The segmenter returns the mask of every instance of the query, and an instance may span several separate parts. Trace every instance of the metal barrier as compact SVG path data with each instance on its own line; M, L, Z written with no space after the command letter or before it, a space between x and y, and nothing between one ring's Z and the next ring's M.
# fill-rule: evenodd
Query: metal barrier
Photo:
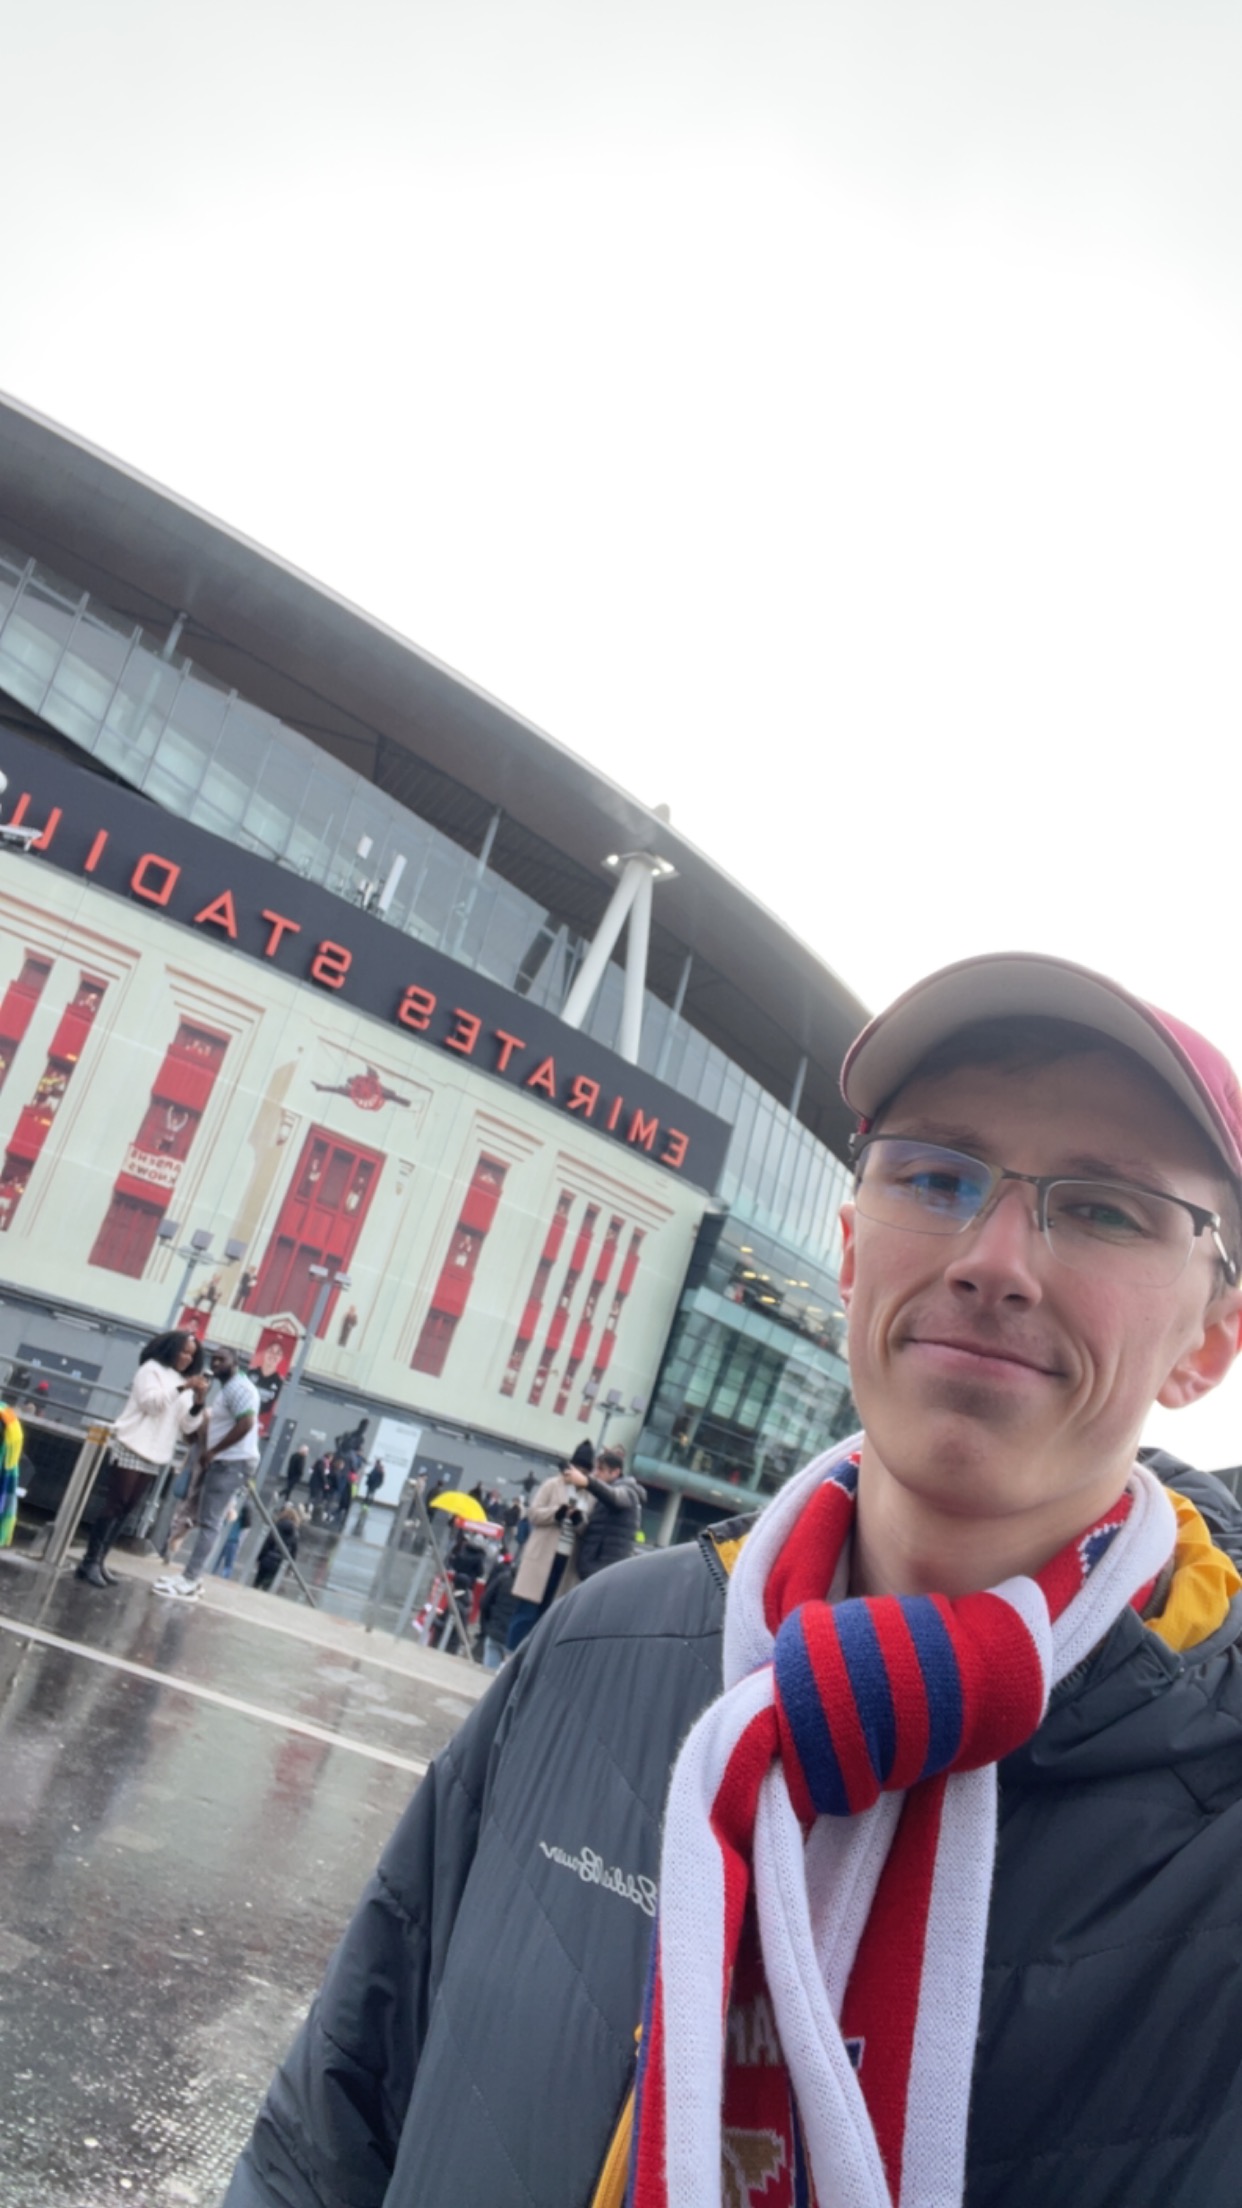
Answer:
M58 1444L80 1442L74 1462L50 1523L27 1552L31 1560L54 1570L62 1564L73 1539L107 1448L112 1420L126 1399L127 1390L42 1363L36 1356L0 1356L0 1395L23 1423L23 1459L37 1459L39 1435L49 1436Z
M52 1570L60 1568L74 1535L91 1489L107 1449L111 1429L104 1425L92 1425L88 1429L55 1518L46 1534L42 1548L37 1553L37 1560Z

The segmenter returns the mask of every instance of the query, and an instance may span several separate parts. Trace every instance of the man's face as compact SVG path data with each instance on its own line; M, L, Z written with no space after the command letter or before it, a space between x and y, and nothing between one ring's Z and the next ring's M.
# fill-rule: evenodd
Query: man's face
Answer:
M897 1483L952 1513L999 1517L1030 1511L1067 1522L1066 1538L1116 1497L1153 1401L1186 1402L1224 1375L1236 1347L1238 1295L1221 1292L1210 1238L1200 1237L1181 1276L1161 1285L1072 1270L1056 1258L1036 1226L1034 1190L1010 1183L980 1223L956 1238L894 1230L844 1207L843 1297L848 1307L852 1386L869 1444ZM883 1133L936 1141L1022 1173L1084 1172L1161 1188L1215 1211L1223 1189L1209 1145L1158 1080L1103 1048L1036 1069L968 1068L908 1084L883 1117Z
M210 1361L212 1373L220 1381L229 1379L236 1369L236 1358L232 1350L218 1349L212 1352Z

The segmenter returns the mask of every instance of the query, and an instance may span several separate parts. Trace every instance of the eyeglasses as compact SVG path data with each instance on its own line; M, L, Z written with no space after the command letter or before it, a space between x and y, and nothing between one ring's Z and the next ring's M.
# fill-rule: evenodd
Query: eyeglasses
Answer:
M1199 1236L1209 1233L1231 1287L1239 1280L1239 1267L1222 1242L1220 1214L1131 1183L1018 1173L935 1144L882 1134L863 1140L856 1154L855 1206L864 1218L905 1231L948 1237L966 1233L988 1213L1003 1183L1020 1182L1035 1189L1037 1226L1056 1259L1079 1272L1152 1284L1171 1282L1182 1273Z

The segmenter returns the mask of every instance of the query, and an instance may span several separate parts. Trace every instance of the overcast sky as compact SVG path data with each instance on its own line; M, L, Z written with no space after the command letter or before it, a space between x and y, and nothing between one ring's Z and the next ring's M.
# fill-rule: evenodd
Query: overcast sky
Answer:
M1242 13L1215 0L752 0L751 6L576 0L217 0L209 11L140 0L71 1L6 21L6 207L0 281L0 384L344 592L656 803L877 1004L926 968L977 949L1047 948L1107 969L1211 1032L1242 1063L1242 1002L1236 985L1242 344ZM1216 1407L1168 1420L1161 1437L1212 1464L1242 1459L1242 1381Z

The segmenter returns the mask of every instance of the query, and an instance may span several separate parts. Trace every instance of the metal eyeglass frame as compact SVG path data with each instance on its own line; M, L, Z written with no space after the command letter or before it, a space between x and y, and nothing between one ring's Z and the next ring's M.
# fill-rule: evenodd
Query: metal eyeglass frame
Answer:
M976 1210L957 1227L910 1229L950 1238L967 1232L982 1221L1005 1180L1029 1185L1036 1190L1036 1219L1039 1232L1054 1254L1058 1255L1047 1219L1047 1197L1053 1187L1067 1183L1133 1191L1177 1206L1192 1218L1196 1238L1209 1231L1230 1288L1237 1286L1242 1273L1239 1262L1230 1256L1222 1237L1222 1215L1181 1197L1134 1182L1115 1181L1079 1174L1034 1175L992 1165L967 1153L933 1141L921 1146L916 1137L879 1133L850 1139L851 1161L856 1190L862 1177L862 1163L867 1151L878 1142L904 1142L968 1162L988 1177L988 1191Z

